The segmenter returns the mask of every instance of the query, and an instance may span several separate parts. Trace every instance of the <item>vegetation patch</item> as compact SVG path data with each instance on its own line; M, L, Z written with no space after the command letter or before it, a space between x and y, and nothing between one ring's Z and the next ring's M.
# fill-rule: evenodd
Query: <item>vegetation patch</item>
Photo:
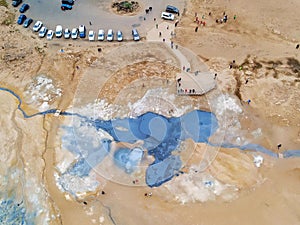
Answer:
M7 8L8 6L8 5L6 1L7 0L0 0L0 6L3 6Z
M2 22L1 24L4 25L8 26L12 24L13 22L14 24L15 19L15 15L12 13L8 12L6 17Z
M112 8L117 8L115 9L119 12L131 13L135 11L139 8L139 3L135 1L123 1L119 2L115 2L112 4Z

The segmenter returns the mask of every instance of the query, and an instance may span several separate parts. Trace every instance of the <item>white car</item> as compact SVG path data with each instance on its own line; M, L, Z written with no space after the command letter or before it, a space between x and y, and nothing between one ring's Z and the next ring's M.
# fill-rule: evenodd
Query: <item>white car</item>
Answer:
M58 38L62 37L62 35L63 29L61 25L57 25L56 27L55 36Z
M45 37L46 34L48 30L44 25L40 30L39 33L39 37L42 37L40 38Z
M52 40L54 34L53 30L48 30L47 35L47 40Z
M38 32L43 25L44 24L40 21L36 21L36 22L33 27L33 31L36 32Z
M78 35L78 28L73 28L71 34L71 38L73 39L77 39Z
M117 33L116 37L117 35L117 41L119 41L119 42L123 40L123 36L121 31L118 30Z
M98 32L98 39L99 41L103 41L105 38L105 34L104 30L100 29Z
M79 37L81 38L85 38L86 36L86 29L84 25L80 25L79 28Z
M114 36L113 31L112 29L109 29L107 35L107 41L113 41Z
M89 41L94 41L95 39L95 32L92 30L90 30L88 36Z
M140 39L140 37L138 31L135 29L133 29L132 32L133 40L135 41L139 41Z
M71 32L67 27L64 31L64 37L65 39L69 39L71 36Z
M172 22L175 18L175 16L171 13L166 12L162 12L161 17L162 18L168 20L172 20Z

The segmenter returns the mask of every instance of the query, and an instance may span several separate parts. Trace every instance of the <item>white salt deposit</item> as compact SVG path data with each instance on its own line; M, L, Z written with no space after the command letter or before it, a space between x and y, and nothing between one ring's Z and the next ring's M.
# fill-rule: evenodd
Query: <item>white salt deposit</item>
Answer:
M196 173L190 169L190 172L183 174L178 177L176 177L171 181L165 184L164 185L173 196L174 196L175 200L183 204L191 202L204 202L208 201L215 200L217 196L223 198L223 194L228 200L232 199L236 197L236 188L227 184L223 184L214 178L214 177L207 173Z
M29 104L33 104L39 107L39 110L42 111L49 109L49 104L51 104L54 100L62 95L62 89L58 88L53 84L53 80L44 75L40 75L36 77L35 77L33 81L27 87L25 91L26 101Z
M239 104L238 99L228 94L222 94L209 100L212 111L216 116L218 120L219 127L217 131L214 136L214 143L229 143L238 145L242 145L246 143L243 133L241 130L241 125L239 121L239 117L240 117L243 111Z
M254 156L254 160L253 161L257 168L258 166L258 168L261 167L261 163L262 164L264 159L263 158L261 155L257 155L256 157L254 154L253 158Z
M242 109L241 108L237 102L237 99L234 98L227 94L223 94L214 99L216 100L210 103L212 103L211 106L213 110L217 117L221 117L228 111L231 113L238 114L242 113Z
M176 97L174 94L169 94L167 89L159 88L155 88L157 89L152 89L148 90L144 96L139 100L131 105L129 102L128 107L129 107L131 112L131 116L138 116L145 113L149 111L157 113L166 116L171 116L178 117L182 115L191 109L191 105L182 106L181 108L175 105L174 101Z
M174 104L174 102L176 95L168 93L167 89L159 88L148 90L144 96L136 102L132 103L129 102L127 106L122 105L110 104L105 101L106 100L100 99L97 100L93 103L91 103L83 107L71 109L67 111L71 111L76 112L91 118L98 119L107 120L112 119L118 117L118 118L131 117L135 117L150 111L166 116L174 116L178 117L189 111L192 109L192 105L188 104L180 107Z
M67 192L71 194L75 197L80 197L85 196L87 192L95 192L99 186L99 182L97 182L94 178L89 176L85 177L81 177L75 176L68 174L64 174L60 176L56 173L55 172L55 177L56 183L59 189L63 192Z

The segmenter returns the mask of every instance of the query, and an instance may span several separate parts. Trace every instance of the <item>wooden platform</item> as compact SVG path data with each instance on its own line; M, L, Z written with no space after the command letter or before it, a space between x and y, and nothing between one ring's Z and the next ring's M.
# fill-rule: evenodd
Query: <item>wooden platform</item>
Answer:
M215 77L214 73L208 72L190 72L182 71L182 72L176 75L177 94L180 95L202 95L213 89L216 86Z

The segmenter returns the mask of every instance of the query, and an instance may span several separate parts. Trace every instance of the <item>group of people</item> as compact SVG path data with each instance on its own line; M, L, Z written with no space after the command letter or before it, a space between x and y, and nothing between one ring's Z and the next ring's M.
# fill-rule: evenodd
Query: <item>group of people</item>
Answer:
M197 32L199 27L199 26L203 25L201 26L206 26L205 16L203 15L202 14L202 19L200 20L198 16L198 14L199 13L195 12L195 18L194 22L198 23L197 24L197 27L195 27L195 32ZM217 18L216 21L216 23L223 24L221 23L226 23L228 20L228 16L225 11L224 13L223 11L223 14L221 18ZM234 14L233 19L236 20L236 15L235 16ZM210 11L208 15L211 16L212 14Z
M203 20L199 20L198 14L196 12L195 14L195 18L194 22L198 23L197 24L197 27L195 28L195 32L197 32L200 25L201 27L201 25L204 26L206 25L206 21L204 20L205 18L204 14L202 17Z
M195 89L182 89L182 88L178 90L178 93L181 94L185 93L186 94L195 94L196 93Z

